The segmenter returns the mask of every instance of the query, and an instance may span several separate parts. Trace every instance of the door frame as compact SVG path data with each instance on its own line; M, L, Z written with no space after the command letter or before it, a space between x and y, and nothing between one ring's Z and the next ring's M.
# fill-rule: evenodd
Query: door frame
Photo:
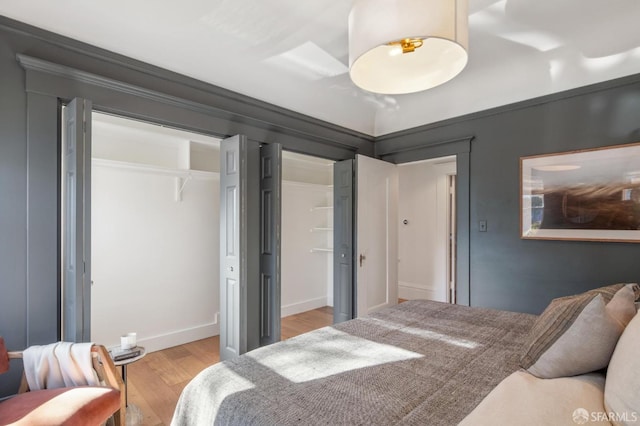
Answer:
M472 299L470 283L470 205L471 201L470 194L470 161L471 143L475 136L466 136L444 141L428 141L418 146L411 147L381 155L378 158L398 164L449 156L456 156L456 276L456 304L469 306Z
M447 181L448 192L447 213L447 266L446 291L447 303L456 304L456 294L457 290L456 281L456 267L457 263L456 252L456 241L457 237L456 220L457 209L456 202L456 174L447 174Z
M400 252L406 242L400 240L401 235L407 235L407 229L403 230L402 222L398 222L399 232L399 295L402 287L402 298L408 299L417 298L428 298L444 302L451 303L450 290L450 278L455 277L455 272L451 274L451 263L456 255L450 250L455 249L455 242L451 240L453 235L455 239L455 230L451 231L451 225L455 225L455 217L452 221L451 213L455 214L455 199L451 201L451 196L456 193L450 186L451 176L455 176L456 156L445 156L431 159L406 162L396 165L410 168L417 167L427 175L413 176L411 180L403 179L403 183L419 190L425 189L425 185L433 188L433 198L429 198L429 205L428 220L434 225L434 229L428 232L428 247L423 247L428 251L422 254L422 259L426 253L430 257L428 262L432 265L428 271L433 274L433 282L423 282L416 278L415 273L411 274L414 278L409 280L405 274L400 280L400 269L404 269L405 264L410 271L421 261L414 258L408 264L406 258ZM421 217L428 213L420 208L416 211L414 205L413 209L402 213L414 218ZM399 205L413 200L400 190ZM414 244L424 241L424 237L409 243ZM426 201L425 195L412 194ZM408 193L413 190L407 187ZM410 174L417 173L413 170Z

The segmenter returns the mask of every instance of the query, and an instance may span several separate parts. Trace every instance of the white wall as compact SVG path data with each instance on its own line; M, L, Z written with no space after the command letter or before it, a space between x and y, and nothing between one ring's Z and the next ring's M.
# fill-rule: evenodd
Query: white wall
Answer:
M332 252L312 251L312 249L332 247L332 230L311 230L317 228L332 228L333 213L332 209L313 209L318 207L331 205L333 190L331 186L287 181L283 181L282 190L282 281L282 317L332 304Z
M219 334L219 177L218 172L219 154L218 141L207 137L94 112L93 124L92 233L92 340L108 346L118 345L121 333L138 332L138 342L150 352ZM312 228L332 227L333 211L329 209L311 210L319 206L330 206L332 202L332 162L285 151L283 156L282 253L282 316L289 315L332 304L332 252L311 252L312 248L332 247L332 231ZM189 169L193 177L185 185L179 202L175 192L185 180L177 182L177 175L185 176Z
M283 181L300 182L322 185L333 185L333 162L328 160L323 159L306 155L283 151L283 158L282 177Z
M447 203L448 191L447 174L455 174L456 166L455 161L443 162L439 160L405 164L399 166L399 262L398 267L399 297L407 299L425 298L433 300L446 301L447 275ZM406 218L408 225L402 223Z
M219 180L190 180L185 187L180 202L175 201L175 177L105 166L94 166L92 180L92 339L108 346L119 344L119 334L134 331L138 333L138 341L149 350L156 350L218 334L219 278Z
M108 346L117 345L121 334L133 331L138 332L138 341L150 351L157 350L218 334L219 294L219 180L191 180L186 185L180 202L175 201L175 177L102 165L93 167L92 194L92 275L94 283L92 290L92 339ZM332 205L332 186L283 181L282 234L282 317L332 304L332 252L312 251L312 249L332 247L332 231L312 228L332 228L332 209L312 209L316 207Z

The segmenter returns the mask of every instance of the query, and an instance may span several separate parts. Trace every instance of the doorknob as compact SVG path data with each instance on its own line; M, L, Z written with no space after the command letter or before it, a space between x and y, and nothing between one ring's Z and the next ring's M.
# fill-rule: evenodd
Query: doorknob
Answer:
M359 261L360 267L362 267L363 261L363 260L367 259L365 258L367 257L362 254L360 254L359 257Z

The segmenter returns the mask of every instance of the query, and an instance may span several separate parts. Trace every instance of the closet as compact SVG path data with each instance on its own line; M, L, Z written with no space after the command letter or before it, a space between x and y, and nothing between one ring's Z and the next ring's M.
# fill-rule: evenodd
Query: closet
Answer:
M92 275L91 338L108 346L119 344L119 335L129 332L138 332L138 342L149 350L156 350L217 334L218 320L219 206L218 140L208 137L94 112L92 123Z
M282 247L281 251L282 289L282 317L333 304L333 248L333 161L283 151L282 212Z
M137 332L139 344L153 351L219 334L219 139L115 116L94 112L92 123L92 255L91 338L108 346L117 346L121 334ZM285 316L332 304L332 196L333 162L283 151L282 214L282 315Z

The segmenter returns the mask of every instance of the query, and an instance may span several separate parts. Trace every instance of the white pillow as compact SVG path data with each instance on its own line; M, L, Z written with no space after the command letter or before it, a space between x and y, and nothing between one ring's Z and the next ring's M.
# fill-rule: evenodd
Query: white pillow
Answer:
M607 411L613 413L612 423L616 425L640 425L640 315L636 315L625 329L616 346L608 367L605 391L605 404Z
M598 372L578 376L549 379L540 379L522 370L507 376L458 426L498 426L502 425L535 426L545 425L564 426L574 426L578 424L599 425L611 425L604 418L604 376Z

